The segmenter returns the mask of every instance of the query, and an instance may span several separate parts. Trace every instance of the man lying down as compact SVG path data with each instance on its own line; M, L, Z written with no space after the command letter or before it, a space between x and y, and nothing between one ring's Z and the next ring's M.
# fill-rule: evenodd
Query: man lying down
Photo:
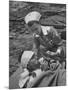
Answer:
M19 87L22 88L40 87L53 86L61 86L66 85L66 73L65 66L66 60L65 62L66 56L65 51L65 47L63 46L63 42L58 33L52 26L43 26L39 23L40 17L41 19L41 14L39 12L35 11L28 13L25 17L25 21L27 28L28 28L34 32L33 34L34 40L33 47L32 51L26 51L27 53L27 55L25 55L25 52L21 58L21 65L23 69L24 67L24 72L21 73L19 81ZM27 58L24 58L25 57Z

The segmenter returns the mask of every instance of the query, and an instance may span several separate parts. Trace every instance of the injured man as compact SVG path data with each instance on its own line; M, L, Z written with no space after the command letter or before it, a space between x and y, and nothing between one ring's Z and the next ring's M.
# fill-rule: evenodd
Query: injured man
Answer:
M19 82L19 86L20 88L24 88L25 87L26 88L39 87L54 86L59 86L66 85L66 78L65 80L66 75L64 74L66 74L65 69L64 70L58 60L56 61L52 59L53 60L49 59L47 60L42 57L38 60L35 59L35 54L32 55L30 59L31 60L26 60L30 57L27 57L27 54L30 53L34 53L31 51L26 51L22 54L24 55L24 53L28 52L26 55L26 58L23 58L22 56L21 60L21 64L22 70L24 67L24 71L20 74ZM28 61L28 64L25 63Z

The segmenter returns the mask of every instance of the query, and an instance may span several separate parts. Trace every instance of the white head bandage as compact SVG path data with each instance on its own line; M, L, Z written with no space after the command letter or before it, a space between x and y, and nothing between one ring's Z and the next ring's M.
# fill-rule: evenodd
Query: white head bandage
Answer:
M41 26L43 34L46 35L47 35L51 28L50 26Z
M39 20L41 16L41 14L39 12L35 11L28 13L25 17L25 21L27 25L30 21L39 21Z

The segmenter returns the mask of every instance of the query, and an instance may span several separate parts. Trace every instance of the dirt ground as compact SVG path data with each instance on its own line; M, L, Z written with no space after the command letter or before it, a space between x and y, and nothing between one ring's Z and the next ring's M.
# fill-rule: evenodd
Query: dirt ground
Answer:
M32 35L32 31L28 31L26 27L25 26L24 18L26 14L30 12L31 11L38 11L42 14L42 18L40 19L40 23L43 25L52 25L56 28L59 33L63 32L61 31L66 31L66 5L64 4L56 4L36 3L28 2L14 1L9 1L9 76L10 76L16 71L19 66L19 64L18 59L22 51L27 50L31 50L32 48L33 39Z

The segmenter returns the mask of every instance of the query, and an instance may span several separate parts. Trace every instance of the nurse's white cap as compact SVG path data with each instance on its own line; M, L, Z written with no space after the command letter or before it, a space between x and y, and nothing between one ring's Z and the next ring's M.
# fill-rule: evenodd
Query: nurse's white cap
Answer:
M33 11L29 13L25 16L25 20L24 18L26 24L27 24L32 21L39 21L41 17L41 14L40 13L36 11Z

